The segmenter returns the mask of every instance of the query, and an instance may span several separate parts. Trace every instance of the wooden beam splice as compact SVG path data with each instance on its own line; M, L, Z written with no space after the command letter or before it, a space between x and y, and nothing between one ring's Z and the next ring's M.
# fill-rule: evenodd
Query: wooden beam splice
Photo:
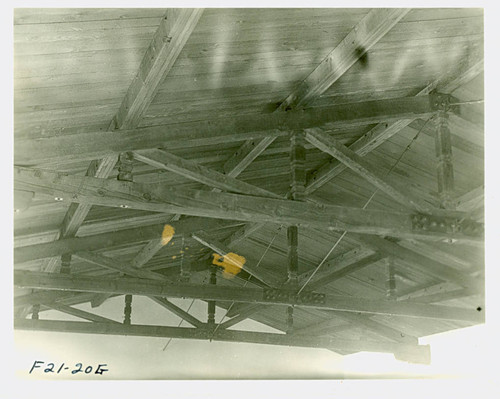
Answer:
M408 125L416 122L419 118L410 118L397 121L380 123L348 147L359 155L363 156L370 152ZM441 77L427 86L415 95L417 96L427 96L438 87L441 93L450 93L469 81L483 71L484 66L483 60L472 65L466 64L461 66L457 75L453 79L448 76ZM346 166L334 159L332 159L310 175L307 182L306 189L306 194L309 195L318 189L345 170ZM477 149L476 154L481 153Z
M155 281L132 278L113 278L77 277L59 274L19 271L14 271L14 285L19 287L50 290L68 290L86 292L106 293L200 299L217 301L259 303L263 304L290 305L300 307L349 312L401 316L480 323L484 323L484 312L479 312L474 309L470 309L415 303L378 300L337 295L320 295L321 300L307 300L309 292L298 298L286 290L233 287L172 283L164 283Z
M377 172L377 169L353 151L332 137L318 129L306 129L306 140L321 150L331 155L372 184L380 190L407 207L414 209L420 212L429 213L433 213L433 208L418 201L412 198L412 196L402 191L390 176L383 176Z
M198 232L191 235L193 239L197 241L201 244L215 251L218 255L223 256L226 261L234 264L236 267L244 270L267 285L273 287L278 287L282 282L279 277L268 271L262 268L256 268L252 259L248 259L239 255L232 257L226 256L232 252L218 241L211 238L204 232Z
M69 321L37 320L15 319L14 328L20 330L44 331L78 333L156 337L221 341L226 342L239 342L302 347L323 348L353 351L361 351L394 353L397 358L403 358L409 361L429 363L430 359L430 350L428 345L412 345L372 341L344 340L325 337L289 336L282 334L265 333L245 331L219 330L214 334L206 329L144 325L124 325L112 323L92 323Z
M215 171L191 161L182 158L162 150L156 149L150 150L141 150L133 152L135 158L140 161L150 165L156 168L167 170L178 174L184 177L221 190L231 192L250 195L274 198L282 198L279 195L242 181Z
M382 38L395 25L410 11L406 9L388 8L390 9L377 8L370 11L352 30L342 41L318 66L313 72L306 77L295 91L289 95L281 105L279 109L284 110L299 107L311 102L325 91L336 81L356 62Z
M16 167L14 171L15 185L52 195L63 201L90 203L103 206L138 209L158 212L254 222L268 222L280 224L298 224L304 226L325 228L332 230L391 236L395 237L437 240L444 239L453 239L474 244L482 243L482 225L464 219L463 223L472 223L471 227L474 231L457 232L421 229L414 227L414 214L354 208L339 206L307 203L299 201L282 200L223 193L171 188L158 184L147 184L99 179L89 177L69 176L58 173ZM441 210L441 216L462 219L467 215L458 211Z
M265 114L242 115L234 117L220 117L207 120L178 123L173 122L162 125L125 130L89 132L67 135L53 136L41 139L20 139L14 141L14 160L16 164L29 165L55 160L59 162L66 160L76 161L89 160L119 152L168 147L170 151L175 149L242 141L255 138L287 136L290 131L314 127L341 128L351 126L359 126L382 122L389 122L402 119L419 118L427 118L435 112L430 96L421 96L368 101L349 104L340 104L310 108L305 110Z
M286 98L275 112L287 111L291 109L309 104L330 87L336 81L398 22L409 10L401 9L374 9L363 18L344 39L301 84L297 89ZM224 171L232 177L236 177L274 141L276 137L267 137L260 140L247 140L240 148L224 165Z

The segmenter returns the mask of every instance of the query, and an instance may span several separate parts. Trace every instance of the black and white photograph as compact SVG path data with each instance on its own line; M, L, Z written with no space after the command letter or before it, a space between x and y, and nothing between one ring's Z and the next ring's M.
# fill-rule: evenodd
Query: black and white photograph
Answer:
M13 344L10 369L18 385L57 381L63 384L130 381L280 381L283 387L298 380L332 382L373 379L439 380L484 377L489 363L477 361L489 351L484 339L491 305L486 299L486 234L485 177L485 7L424 4L420 7L309 5L233 5L197 7L166 2L150 7L73 7L69 2L52 7L18 5L11 9L12 93L12 153L9 161L12 203L9 211L12 260L7 265ZM487 398L489 382L465 394Z

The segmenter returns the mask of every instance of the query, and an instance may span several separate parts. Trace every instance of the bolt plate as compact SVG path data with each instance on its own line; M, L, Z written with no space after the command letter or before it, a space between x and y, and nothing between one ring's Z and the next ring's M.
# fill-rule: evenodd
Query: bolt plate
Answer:
M283 302L287 303L300 304L310 305L319 304L325 304L325 295L323 294L311 292L304 292L299 295L293 292L288 292L283 290L269 289L264 289L264 299L267 300Z
M455 233L461 233L468 236L479 237L483 236L484 232L484 225L469 219L465 219L461 220L457 218L437 216L424 214L415 214L411 216L412 228L413 231L422 231L446 233L454 234Z

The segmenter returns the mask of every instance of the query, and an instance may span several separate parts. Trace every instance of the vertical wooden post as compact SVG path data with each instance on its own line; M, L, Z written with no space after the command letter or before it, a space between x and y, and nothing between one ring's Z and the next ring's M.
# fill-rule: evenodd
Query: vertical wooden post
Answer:
M70 274L71 272L71 261L72 255L70 254L63 254L61 257L61 264L60 273L66 274Z
M396 287L395 270L395 266L394 259L392 256L387 258L386 263L387 269L386 292L386 298L389 300L396 300Z
M287 309L287 329L286 333L288 334L292 334L293 332L294 327L293 326L294 319L293 318L294 307L292 306L288 306Z
M290 187L290 196L292 200L304 200L306 179L305 162L306 157L305 148L305 135L303 131L293 131L290 137L290 174L291 178ZM298 226L289 226L287 230L288 246L288 281L291 286L296 287L298 283Z
M298 226L289 226L287 229L288 251L288 266L287 270L288 274L288 281L290 285L295 286L298 284L298 253L297 249L298 243Z
M291 173L291 198L295 200L304 200L305 193L306 175L305 164L306 160L305 141L305 133L302 131L294 131L291 135L290 139L291 143L290 159Z
M452 155L452 151L451 136L449 128L449 117L447 113L448 106L447 101L443 99L438 105L439 109L437 114L435 143L436 155L438 162L437 168L438 188L442 208L451 209L455 209L454 194L453 196L454 186L454 177Z
M38 320L39 318L40 304L34 304L32 308L32 317L30 317L34 320Z
M208 327L212 331L215 327L215 320L216 302L214 301L208 301L208 317L207 321ZM216 285L217 278L216 277L216 268L215 266L211 266L210 271L210 278L209 283L212 285Z
M294 200L303 201L305 196L306 173L305 166L306 157L305 146L305 135L303 131L293 131L290 137L290 175L291 179L290 186L290 198ZM288 261L287 265L288 281L289 287L295 289L298 285L298 226L292 225L287 228L288 252ZM293 317L294 309L292 305L287 308L287 334L293 333Z
M132 324L131 323L132 300L132 295L128 294L126 295L125 296L125 301L124 316L124 320L123 324L128 325Z

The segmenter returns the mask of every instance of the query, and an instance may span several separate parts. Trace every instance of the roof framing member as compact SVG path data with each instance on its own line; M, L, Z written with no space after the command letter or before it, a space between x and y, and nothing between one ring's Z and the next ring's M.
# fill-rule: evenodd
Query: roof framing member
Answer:
M86 292L106 292L112 294L124 294L198 299L218 301L228 301L282 305L292 305L299 307L348 312L401 316L480 323L484 322L484 312L479 312L474 309L470 309L406 302L400 302L368 299L337 295L324 295L320 301L306 299L312 293L305 293L296 298L287 290L216 286L192 284L168 283L132 278L100 278L79 276L79 277L58 274L21 271L14 271L14 285L27 288L58 290L68 290Z
M14 324L14 329L27 330L116 335L180 338L222 341L227 342L240 342L301 347L326 348L332 350L363 351L393 353L399 359L422 363L430 363L430 349L428 345L412 345L374 341L342 340L334 338L305 336L289 336L282 334L278 334L244 331L218 330L215 334L206 329L144 325L123 325L115 323L92 323L69 321L37 320L15 319Z
M358 155L363 156L372 151L402 129L422 118L413 118L385 123L380 123L348 147ZM428 85L415 96L426 96L438 87L440 92L450 94L460 86L467 83L483 71L484 65L483 59L471 65L467 63L461 66L457 76L451 79L447 76L441 77ZM317 190L344 170L346 166L337 161L332 159L320 167L315 171L309 175L306 187L306 194L310 194Z
M112 120L109 130L133 128L138 126L145 110L153 99L161 82L173 65L179 54L196 25L203 12L203 9L169 9L162 19L142 60L137 74L129 87L126 95L117 113ZM60 230L59 238L74 237L91 208L90 204L71 204L65 216ZM109 154L99 161L93 159L85 175L103 178L108 177L113 169L118 159L117 154ZM48 271L55 271L57 257L51 259L47 265Z
M337 140L327 134L316 128L316 129L306 129L306 140L322 151L331 155L372 184L380 190L407 207L425 213L431 213L434 211L433 207L423 203L417 199L414 199L411 194L407 194L391 176L384 176L379 170L349 148L345 146Z
M408 13L409 9L389 9L377 8L370 11L332 51L302 82L280 105L276 112L280 112L304 106L311 103L334 83L396 24ZM258 141L250 140L246 141L234 155L224 165L225 172L233 177L238 175L275 140L271 137L267 137Z
M56 136L40 139L22 139L14 142L14 164L32 165L54 160L65 161L91 160L97 156L102 157L115 153L163 147L168 144L169 150L239 141L258 138L287 136L289 131L318 127L329 129L353 126L360 126L403 119L427 118L436 112L431 96L420 96L367 101L348 104L338 104L282 113L247 115L229 118L220 118L182 123L170 123L156 126L117 131L79 133L68 136ZM460 112L460 107L454 107L455 112Z
M393 237L435 240L444 239L452 239L479 245L482 241L482 225L465 218L465 214L458 211L441 210L441 216L460 220L472 229L472 233L464 232L432 231L416 228L413 224L414 214L352 208L341 206L306 203L301 202L196 190L181 190L165 187L160 184L143 184L75 176L67 176L58 173L22 168L15 168L15 184L27 189L51 195L56 199L71 202L75 201L97 205L153 211L165 213L174 213L223 219L259 222L271 222L279 224L300 224L304 226L318 227L333 230L392 236Z

